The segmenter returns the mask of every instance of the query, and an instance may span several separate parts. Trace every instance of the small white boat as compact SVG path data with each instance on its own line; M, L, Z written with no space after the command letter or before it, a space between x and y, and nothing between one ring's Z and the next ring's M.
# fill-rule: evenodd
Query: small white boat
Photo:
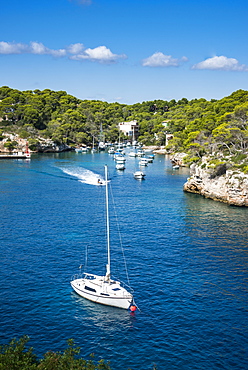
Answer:
M151 157L147 157L144 159L146 159L148 163L153 163L153 158Z
M123 163L117 163L116 165L116 169L119 170L124 170L125 168L125 164Z
M146 158L142 158L139 162L139 165L142 166L147 166L148 164L148 160Z
M115 150L112 146L108 151L109 154L114 154L115 152Z
M0 155L0 159L29 159L27 160L31 159L31 154L27 143L25 152L15 152L11 154L2 154Z
M144 178L146 175L141 171L137 171L134 173L134 177L137 179L144 179Z
M126 159L123 155L118 155L114 157L116 158L115 159L116 163L125 163Z
M172 168L175 170L180 168L180 166L178 165L174 165Z
M104 151L106 148L106 146L104 142L99 142L98 147L99 151Z
M143 157L144 155L144 151L142 150L138 150L137 153L138 158L139 157Z
M91 301L105 305L112 306L125 309L130 309L131 311L135 311L136 307L134 303L133 295L118 281L111 278L111 269L110 246L110 236L109 213L109 203L107 167L105 165L105 184L106 190L105 194L106 200L106 222L107 244L107 255L106 274L102 276L84 272L83 276L81 274L74 276L71 282L71 285L75 292L81 296ZM102 259L100 256L100 262Z
M137 155L137 153L133 151L132 150L129 154L130 157L136 157Z
M124 149L117 149L116 151L115 149L114 155L114 159L115 159L120 156L123 157L125 154L123 150Z

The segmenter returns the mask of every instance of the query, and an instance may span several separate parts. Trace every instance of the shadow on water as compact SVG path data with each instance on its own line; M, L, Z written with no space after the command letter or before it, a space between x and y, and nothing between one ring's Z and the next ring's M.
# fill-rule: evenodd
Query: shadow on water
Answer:
M75 319L82 325L87 325L92 328L92 324L96 328L100 329L106 332L106 335L110 335L113 331L115 333L123 330L132 328L134 319L135 316L131 314L128 310L119 309L114 307L106 306L89 301L77 295L76 293L72 292L71 297L76 308Z

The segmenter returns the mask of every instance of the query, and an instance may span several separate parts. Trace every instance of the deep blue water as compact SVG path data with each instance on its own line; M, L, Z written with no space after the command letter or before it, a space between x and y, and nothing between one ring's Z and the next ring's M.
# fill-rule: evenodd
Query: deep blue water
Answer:
M126 171L117 173L112 157L105 153L88 154L62 153L60 154L34 155L30 162L19 160L1 160L0 165L1 286L0 295L0 344L8 343L11 338L26 334L31 338L29 343L40 356L49 350L65 350L67 339L72 338L82 349L81 354L87 358L93 352L97 360L101 358L110 360L113 370L147 370L156 364L159 370L226 369L248 369L247 293L248 209L233 207L183 192L182 187L188 175L188 169L173 171L169 160L160 154L145 170L147 178L141 182L134 179L132 173L138 168L137 159L127 157ZM104 164L108 164L111 182L131 284L135 291L135 298L140 310L133 315L127 311L95 304L85 300L71 290L70 278L85 261L85 250L88 249L88 264L92 263L94 270L90 272L104 273L105 256L102 252L105 241L103 237L104 212L103 197L105 188L95 185L97 178L104 176ZM113 256L119 256L115 240L116 226L113 230Z

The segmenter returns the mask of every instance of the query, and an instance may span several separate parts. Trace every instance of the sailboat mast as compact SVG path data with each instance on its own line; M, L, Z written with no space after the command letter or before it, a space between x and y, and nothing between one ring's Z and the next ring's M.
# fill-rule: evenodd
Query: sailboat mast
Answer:
M110 236L109 217L109 209L108 190L108 180L107 165L105 165L105 172L106 190L106 220L107 238L107 248L108 262L106 268L106 277L108 281L110 278Z

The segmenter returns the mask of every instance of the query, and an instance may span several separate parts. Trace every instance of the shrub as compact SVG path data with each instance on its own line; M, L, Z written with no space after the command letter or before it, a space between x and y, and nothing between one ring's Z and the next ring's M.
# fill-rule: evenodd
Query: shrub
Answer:
M235 163L239 163L246 159L247 157L247 155L245 154L236 154L236 155L231 157L231 161Z
M225 162L221 161L218 159L213 159L209 161L208 166L209 168L213 168L214 169L221 165L225 164Z
M109 363L105 362L104 360L100 360L97 362L93 361L93 354L92 356L92 360L87 360L78 357L80 352L80 347L75 347L73 339L68 339L68 348L63 352L55 352L49 351L45 353L43 358L39 360L33 352L33 348L26 348L26 345L29 340L29 336L24 336L18 340L12 339L8 345L0 346L0 370L33 370L37 369L42 370L66 370L70 369L77 370L111 370Z
M245 174L248 174L248 165L246 165L243 170Z

